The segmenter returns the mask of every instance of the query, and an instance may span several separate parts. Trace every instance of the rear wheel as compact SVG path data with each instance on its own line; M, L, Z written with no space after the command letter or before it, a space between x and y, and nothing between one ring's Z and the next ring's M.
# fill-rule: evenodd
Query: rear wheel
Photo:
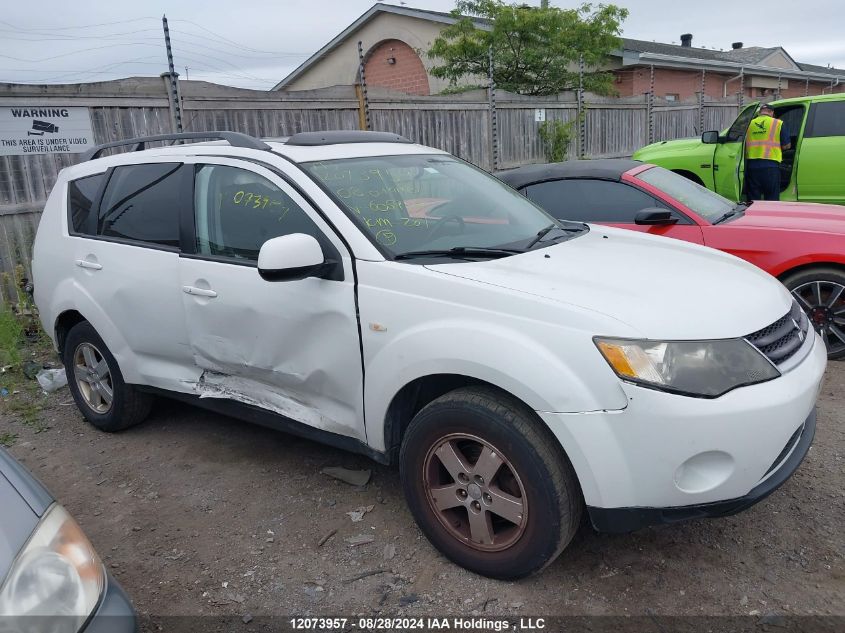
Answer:
M804 310L827 346L829 359L833 360L845 358L845 272L834 268L821 267L803 270L785 278L783 282Z
M102 339L90 323L83 321L74 326L68 333L64 341L63 360L70 390L79 409L90 423L101 430L111 432L122 430L139 423L150 413L152 397L125 383L117 363Z
M405 495L415 519L432 544L454 562L476 573L499 579L519 578L540 570L554 560L571 540L578 528L582 510L581 495L571 466L552 435L520 401L491 389L469 388L447 393L423 408L412 421L403 440L400 456L400 471Z

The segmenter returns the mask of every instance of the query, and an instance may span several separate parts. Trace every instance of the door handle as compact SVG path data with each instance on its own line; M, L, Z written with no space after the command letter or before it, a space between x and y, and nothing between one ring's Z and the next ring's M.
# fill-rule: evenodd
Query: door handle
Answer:
M101 270L103 266L98 263L82 259L79 259L75 262L77 266L82 268L94 270Z
M210 298L214 298L217 297L217 293L213 290L188 286L183 286L182 289L186 294Z

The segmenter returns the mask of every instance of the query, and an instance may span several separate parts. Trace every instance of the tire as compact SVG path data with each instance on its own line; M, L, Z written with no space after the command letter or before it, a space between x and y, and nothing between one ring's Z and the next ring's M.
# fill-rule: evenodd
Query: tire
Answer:
M489 388L475 387L455 390L436 399L421 410L410 423L403 439L400 454L400 473L404 492L412 514L429 541L449 559L468 570L496 579L515 579L537 572L555 560L572 539L579 527L583 504L575 473L555 438L530 409L514 398ZM479 485L474 476L495 472ZM459 461L450 460L450 448L460 452ZM501 455L499 469L486 467L497 462L495 455ZM460 473L453 475L443 465L451 461L451 471ZM493 507L511 518L506 521Z
M148 416L152 405L152 397L125 383L116 360L91 324L85 320L71 328L64 341L63 361L68 379L68 384L77 406L87 421L100 430L107 432L117 432L138 424ZM91 364L101 369L93 372L86 370ZM93 354L93 364L90 360Z
M840 360L845 358L845 270L829 267L816 267L804 269L785 277L781 280L805 311L827 346L829 360Z

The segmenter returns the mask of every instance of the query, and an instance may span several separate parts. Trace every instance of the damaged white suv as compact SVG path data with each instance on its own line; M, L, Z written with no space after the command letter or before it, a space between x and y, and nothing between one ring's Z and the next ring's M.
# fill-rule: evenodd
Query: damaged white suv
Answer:
M448 558L478 573L499 578L518 578L545 567L569 544L585 509L595 529L627 532L643 525L734 513L762 499L792 475L811 445L815 428L815 403L826 364L825 347L782 285L761 270L726 254L684 242L554 219L499 181L453 156L386 133L348 132L299 133L286 140L264 141L235 133L209 132L123 141L137 150L97 159L105 146L61 174L44 209L33 252L35 298L45 327L63 357L75 401L88 421L107 432L123 429L147 417L154 394L165 395L362 453L382 463L398 463L409 506L424 533ZM143 149L149 141L200 138L223 140Z

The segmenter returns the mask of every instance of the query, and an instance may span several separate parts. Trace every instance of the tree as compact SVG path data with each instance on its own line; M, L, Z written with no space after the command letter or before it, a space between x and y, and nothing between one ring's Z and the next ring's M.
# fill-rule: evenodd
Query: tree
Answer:
M621 23L628 15L627 9L611 5L584 4L574 9L507 4L502 0L457 0L455 9L450 14L459 21L444 28L427 53L429 57L440 62L430 70L433 76L449 80L453 86L464 76L488 76L488 51L492 48L495 83L498 87L511 92L528 95L547 95L578 87L578 60L582 54L585 65L584 89L599 94L613 93L612 75L595 70L605 62L608 54L620 46ZM489 29L476 27L475 21L489 24Z

